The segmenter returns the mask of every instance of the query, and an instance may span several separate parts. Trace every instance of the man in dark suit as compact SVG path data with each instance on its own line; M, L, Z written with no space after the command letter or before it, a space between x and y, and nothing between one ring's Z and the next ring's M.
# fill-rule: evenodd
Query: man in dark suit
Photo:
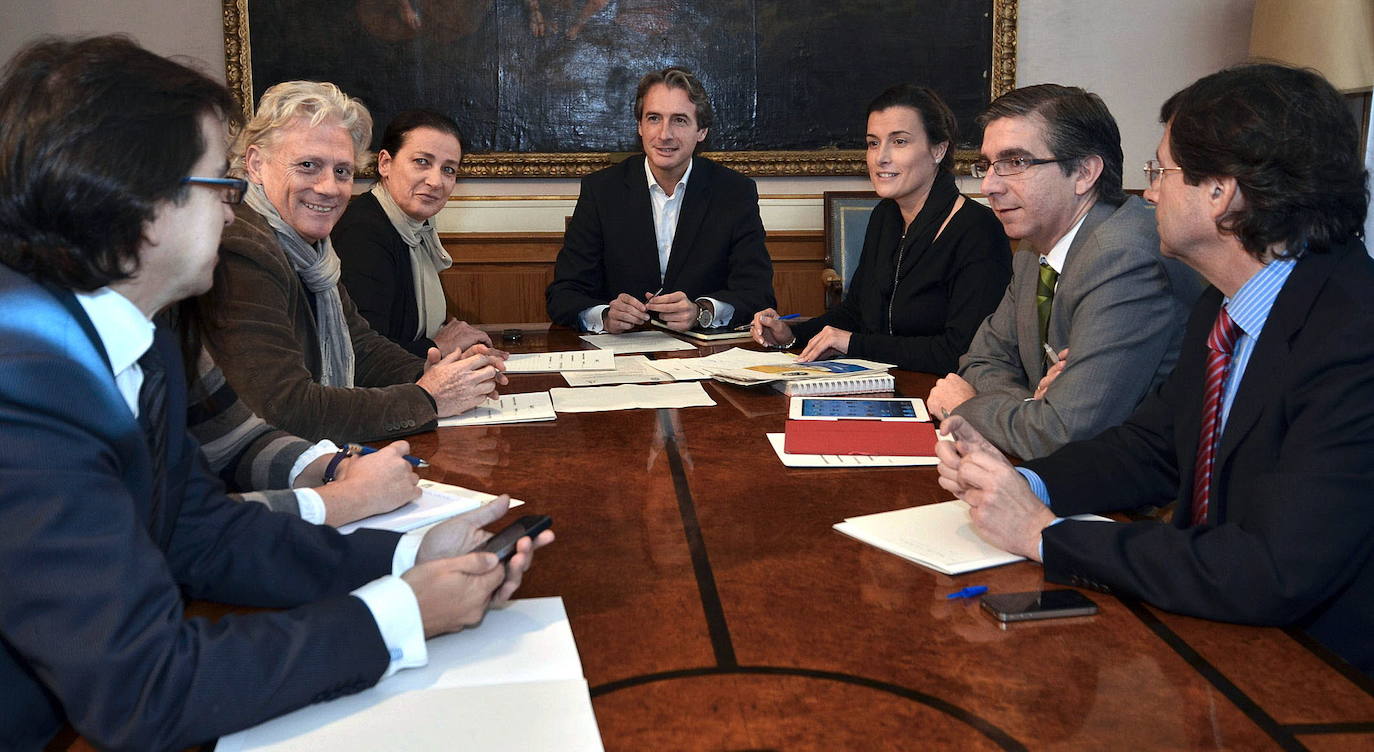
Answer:
M528 540L505 568L489 553L468 553L488 537L479 527L505 513L506 500L418 535L363 530L348 536L257 505L228 500L186 428L186 388L173 337L152 322L158 310L209 287L221 233L246 186L226 178L225 119L237 110L226 89L194 70L144 51L123 37L35 43L10 63L0 93L0 322L0 636L0 750L39 749L67 722L101 749L176 749L204 742L310 703L361 690L389 673L427 661L423 638L479 622L487 606L510 597L533 553ZM183 618L183 596L289 610L208 620Z
M555 278L546 291L547 310L553 323L595 332L621 333L654 317L673 330L747 323L754 311L775 306L771 263L765 245L756 187L751 179L692 152L706 138L713 114L704 89L692 74L677 67L647 74L639 83L634 109L644 153L585 177L555 268Z
M1374 674L1374 358L1374 267L1358 237L1367 209L1366 173L1358 158L1358 130L1340 95L1315 73L1267 64L1236 67L1201 79L1166 101L1160 116L1166 127L1156 158L1147 165L1163 248L1212 282L1193 310L1176 371L1124 424L1014 470L970 425L956 416L944 427L957 441L940 444L941 484L969 502L978 533L1003 548L1042 562L1048 579L1137 597L1174 612L1240 623L1298 626L1366 673ZM1106 523L1064 520L1064 516L1176 501L1172 525L1155 522Z

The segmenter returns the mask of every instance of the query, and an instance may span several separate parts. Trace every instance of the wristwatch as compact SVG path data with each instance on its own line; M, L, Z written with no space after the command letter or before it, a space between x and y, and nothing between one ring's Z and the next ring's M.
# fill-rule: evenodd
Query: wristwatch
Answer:
M353 445L344 445L331 459L328 463L322 477L323 484L328 484L334 481L339 467L343 460L354 455Z
M696 325L701 328L710 328L714 320L714 310L707 304L700 301L696 302L699 310L696 319Z

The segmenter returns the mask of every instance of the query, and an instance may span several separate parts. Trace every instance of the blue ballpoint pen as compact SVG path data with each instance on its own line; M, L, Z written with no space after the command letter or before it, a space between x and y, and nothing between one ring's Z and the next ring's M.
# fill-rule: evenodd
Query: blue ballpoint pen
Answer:
M789 320L799 318L801 314L794 313L776 317L779 320ZM734 331L745 331L751 328L752 324L745 324L734 328Z
M403 455L403 458L418 469L428 468L429 464L426 460L410 455ZM359 454L370 454L379 451L374 448L351 443L345 445L345 448L350 448Z
M988 591L988 586L970 586L946 595L946 599L973 598L982 595Z

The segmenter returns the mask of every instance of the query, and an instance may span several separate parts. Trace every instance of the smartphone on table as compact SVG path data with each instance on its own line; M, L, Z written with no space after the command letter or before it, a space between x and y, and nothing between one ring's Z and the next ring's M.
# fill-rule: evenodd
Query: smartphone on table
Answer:
M1092 615L1098 613L1097 604L1076 590L1060 589L1054 590L986 595L981 598L981 606L1001 622L1010 622Z

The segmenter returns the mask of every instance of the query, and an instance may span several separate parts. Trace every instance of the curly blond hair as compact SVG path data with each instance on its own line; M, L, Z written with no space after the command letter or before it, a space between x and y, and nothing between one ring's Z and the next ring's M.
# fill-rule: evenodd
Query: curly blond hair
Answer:
M236 133L230 152L231 174L242 178L246 173L244 159L248 147L254 145L271 148L281 130L301 120L313 127L329 121L336 121L349 132L355 151L355 169L361 170L371 163L372 155L369 149L373 125L372 115L361 101L346 94L333 83L308 81L289 81L274 85L265 91L251 120Z

